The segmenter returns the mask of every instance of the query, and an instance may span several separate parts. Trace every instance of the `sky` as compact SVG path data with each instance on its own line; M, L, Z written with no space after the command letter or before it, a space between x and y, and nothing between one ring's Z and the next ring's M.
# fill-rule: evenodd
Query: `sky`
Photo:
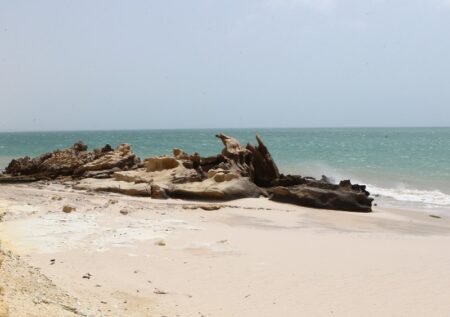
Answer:
M450 126L450 0L226 0L163 0L159 1L69 0L41 1L0 0L0 131L214 128L427 126Z

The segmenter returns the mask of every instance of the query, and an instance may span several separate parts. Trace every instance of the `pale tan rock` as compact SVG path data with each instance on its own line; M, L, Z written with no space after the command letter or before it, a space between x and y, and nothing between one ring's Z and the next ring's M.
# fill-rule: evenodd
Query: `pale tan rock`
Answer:
M224 200L246 197L256 197L261 194L261 190L246 177L242 177L237 174L221 169L211 170L209 174L210 178L202 180L194 169L188 169L181 165L172 169L168 169L160 171L148 172L142 169L130 171L114 172L114 177L118 183L122 183L143 184L148 184L151 188L151 198L164 199L170 197L179 197Z
M227 157L235 158L249 153L249 150L242 146L238 140L230 136L229 136L222 134L218 134L220 135L216 135L216 137L221 139L225 147L222 152L223 155Z
M111 151L104 153L98 158L90 162L85 164L76 170L75 173L79 175L86 172L90 171L94 171L109 170L115 168L123 169L127 169L131 168L135 166L140 162L136 155L132 152L130 144L120 144L115 151Z
M115 180L120 181L128 182L143 183L149 183L153 181L152 173L150 173L146 172L146 169L136 169L138 170L127 171L123 171L115 172L112 176Z
M219 168L215 169L211 169L207 172L207 176L208 178L212 178L218 173L223 173L224 171L223 169Z
M261 193L259 188L247 178L241 177L242 178L237 178L224 182L217 182L213 179L207 179L201 182L197 182L175 185L169 190L168 195L174 197L187 198L208 199L227 200L248 197L258 197Z
M157 184L166 187L172 184L179 184L189 182L194 182L202 180L202 176L194 169L190 169L186 168L182 165L180 165L172 169L161 170L161 171L148 172L144 169L139 169L131 171L123 171L117 172L113 174L114 179L122 181L140 183L148 183Z
M240 176L233 173L218 173L213 177L214 181L219 182L224 182L239 178Z
M147 172L164 171L162 170L172 169L178 167L180 164L175 158L162 156L163 157L155 157L149 158L145 161L147 169Z
M173 150L173 154L176 159L181 160L188 160L189 158L189 154L188 154L182 150L178 148L174 148Z
M220 182L229 181L240 177L240 175L233 173L230 171L224 170L220 168L216 169L213 169L209 170L207 174L208 178L211 178L215 180L213 181Z
M158 185L152 185L151 188L151 197L155 199L167 199L168 197L168 196L165 189L162 187Z
M79 183L74 185L74 189L111 192L120 193L133 196L151 196L151 185L144 183L138 183L119 181L114 180L110 179L82 179Z
M118 152L123 156L127 155L132 154L132 151L131 146L132 145L124 143L126 144L121 144L117 146L116 151Z

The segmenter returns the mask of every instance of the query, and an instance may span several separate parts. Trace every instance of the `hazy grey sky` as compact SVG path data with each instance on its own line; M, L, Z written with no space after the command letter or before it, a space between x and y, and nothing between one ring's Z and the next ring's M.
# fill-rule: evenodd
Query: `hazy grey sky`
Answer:
M246 127L372 126L450 126L450 0L354 0L230 0L92 1L44 1L0 0L0 131L39 130L179 128Z

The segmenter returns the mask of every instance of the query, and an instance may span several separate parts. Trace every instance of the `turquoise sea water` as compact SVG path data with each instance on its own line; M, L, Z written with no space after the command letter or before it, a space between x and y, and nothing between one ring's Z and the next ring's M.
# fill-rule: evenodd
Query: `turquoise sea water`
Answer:
M83 140L91 149L108 143L114 146L120 143L130 143L137 154L142 158L163 154L170 154L173 147L179 147L188 152L198 152L203 155L212 155L220 152L222 148L221 142L213 136L221 131L239 139L242 143L251 142L255 143L254 134L260 134L274 157L282 172L318 177L324 174L337 180L349 178L353 181L368 184L368 190L377 195L382 203L417 206L450 211L450 128L305 128L295 129L168 130L68 132L0 133L0 169L5 167L11 158L28 155L33 156L59 148L68 147L78 140Z

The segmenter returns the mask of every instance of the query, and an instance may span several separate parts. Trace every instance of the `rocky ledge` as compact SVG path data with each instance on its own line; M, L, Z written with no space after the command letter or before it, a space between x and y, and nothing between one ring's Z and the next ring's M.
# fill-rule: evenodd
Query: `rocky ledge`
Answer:
M121 144L115 150L109 145L89 152L85 144L79 141L70 148L43 154L34 158L26 157L12 160L0 176L0 182L26 182L44 180L73 180L73 188L78 189L96 191L108 191L130 195L145 196L161 199L172 197L191 199L226 200L239 198L265 196L277 201L316 208L363 212L371 212L372 198L364 185L352 184L348 179L334 185L326 176L319 180L309 177L281 174L269 151L259 136L256 136L257 145L248 144L244 147L235 138L222 134L215 136L220 139L224 146L222 153L208 157L203 157L197 153L189 154L180 149L173 149L173 156L163 156L147 158L142 162L133 152L129 144Z

